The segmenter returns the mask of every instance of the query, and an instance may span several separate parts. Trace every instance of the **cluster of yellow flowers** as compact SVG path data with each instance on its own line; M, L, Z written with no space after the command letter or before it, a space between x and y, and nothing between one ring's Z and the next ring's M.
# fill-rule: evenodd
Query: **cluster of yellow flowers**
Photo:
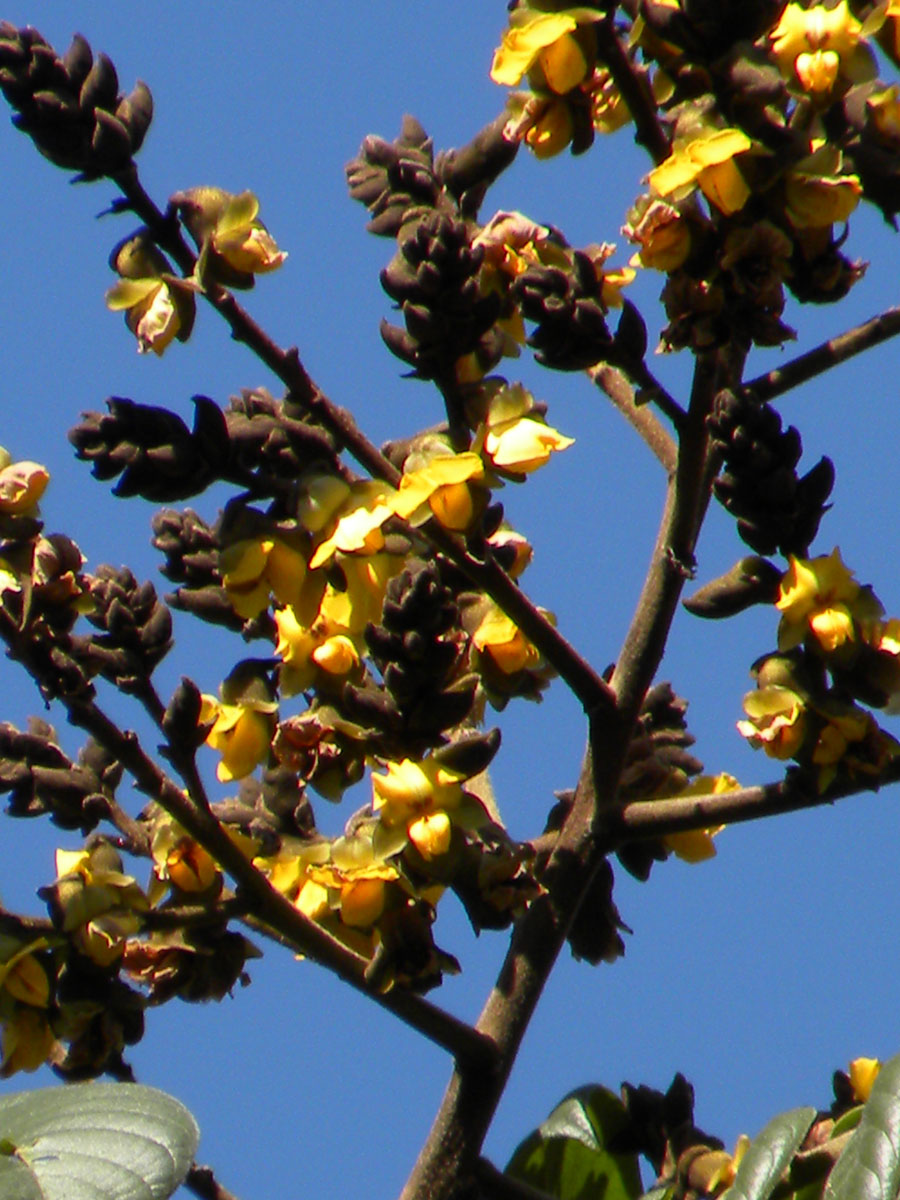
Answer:
M781 615L778 631L778 653L764 658L755 669L757 689L744 698L745 719L738 723L739 732L756 748L779 760L791 759L814 769L819 790L824 792L840 775L877 777L900 750L900 743L880 728L871 713L855 700L895 712L900 691L900 619L883 620L883 608L870 587L858 584L835 548L831 554L808 560L792 557L779 587L776 606ZM818 679L823 665L838 686L826 690Z
M530 474L572 442L545 422L529 393L518 384L482 388L472 450L456 454L439 436L423 438L407 456L398 488L376 481L348 482L333 474L313 473L300 481L297 523L291 527L261 524L251 536L240 536L225 547L219 559L223 585L236 612L247 620L257 617L274 601L280 695L285 698L316 688L320 695L335 694L347 680L358 682L364 677L365 626L379 620L387 584L405 566L405 556L386 547L384 527L393 518L411 530L432 519L455 533L470 530L484 511L492 486ZM267 757L275 728L276 698L258 686L251 697L243 691L239 698L204 696L203 723L213 723L207 741L223 755L217 772L222 782L243 777ZM540 656L513 622L493 605L485 605L471 634L473 649L505 676L540 667ZM530 547L520 538L511 574L517 575L529 560ZM498 532L498 545L518 536L508 531ZM333 581L333 566L340 567L340 586Z
M282 252L258 217L258 200L249 190L235 196L217 188L196 188L172 198L185 210L184 219L201 250L192 277L180 278L145 230L124 240L112 253L111 265L121 278L106 293L106 304L112 311L123 311L129 328L138 341L138 352L161 356L174 339L187 341L195 319L195 294L218 282L232 287L251 286L255 275L278 269L287 256Z

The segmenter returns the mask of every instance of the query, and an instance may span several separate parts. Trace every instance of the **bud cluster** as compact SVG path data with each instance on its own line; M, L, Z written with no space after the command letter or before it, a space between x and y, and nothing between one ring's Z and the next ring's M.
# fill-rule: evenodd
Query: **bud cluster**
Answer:
M150 90L140 81L128 96L121 96L115 66L103 53L94 58L87 40L76 34L68 50L61 58L33 27L18 29L7 22L0 22L0 89L15 111L14 124L30 136L41 153L58 167L79 172L81 178L88 180L123 171L141 146L152 119L153 106Z
M723 459L723 470L713 486L717 498L737 520L738 532L747 545L760 554L804 555L816 534L835 480L832 461L825 456L801 478L796 469L803 450L799 432L792 426L784 430L777 411L740 393L724 390L718 394L708 425Z
M399 305L406 327L405 331L383 320L381 328L383 338L391 351L413 367L416 375L423 379L446 377L451 374L457 359L476 350L500 314L500 298L495 294L482 295L478 275L484 255L483 249L471 245L469 230L464 222L436 209L400 232L398 253L381 275L382 287Z
M443 731L462 724L471 714L477 687L477 676L464 673L465 638L461 631L459 610L450 590L442 584L437 565L423 563L408 567L388 585L380 623L368 625L365 635L370 654L384 681L384 690L373 695L371 689L348 687L344 700L349 714L369 721L384 731L387 744L422 752L440 742Z
M69 758L58 743L54 729L42 720L31 717L27 731L21 731L7 723L0 724L0 790L10 794L7 810L11 816L28 817L49 815L53 823L63 829L90 833L105 816L122 774L121 765L110 757L99 745L91 740L83 747L76 763Z
M77 640L79 659L125 693L131 693L146 685L154 669L172 647L172 619L168 607L158 599L154 586L149 582L139 584L129 569L101 566L90 579L90 594L94 604L87 618L102 633Z

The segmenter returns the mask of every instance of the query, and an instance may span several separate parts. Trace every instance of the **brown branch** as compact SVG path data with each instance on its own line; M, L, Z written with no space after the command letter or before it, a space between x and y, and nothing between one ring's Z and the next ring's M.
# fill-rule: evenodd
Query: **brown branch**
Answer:
M795 388L866 350L900 334L900 307L892 307L862 323L826 341L782 366L746 383L743 388L743 394L760 402L769 401Z
M656 105L645 76L639 73L623 48L615 29L612 14L594 27L597 32L598 56L608 69L631 114L635 124L635 141L646 149L657 165L670 154L669 140L659 120Z
M683 586L693 571L695 544L708 495L703 494L706 488L709 441L706 420L719 385L720 367L718 355L708 354L696 359L688 422L680 438L677 469L670 483L648 574L611 680L621 710L634 718L661 661L671 624Z
M634 391L619 369L606 365L592 368L589 374L593 382L603 390L617 408L638 433L669 475L674 474L677 458L677 451L673 440L652 411L647 406L635 404Z
M201 1200L239 1200L236 1196L217 1181L212 1168L194 1163L190 1168L183 1184Z
M839 800L876 791L881 787L900 781L900 761L888 764L878 779L863 779L832 788L823 794L805 790L803 786L791 779L707 796L680 796L654 801L636 801L623 806L609 815L604 830L607 850L612 851L625 842L661 837L671 833L694 831L718 825L731 825L813 808L832 805Z

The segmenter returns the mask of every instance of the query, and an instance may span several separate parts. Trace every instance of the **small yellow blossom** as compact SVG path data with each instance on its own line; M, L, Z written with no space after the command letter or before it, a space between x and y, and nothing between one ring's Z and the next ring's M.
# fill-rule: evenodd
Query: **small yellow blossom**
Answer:
M770 685L749 693L745 696L743 706L748 719L737 722L738 731L750 742L754 749L763 748L767 756L780 760L794 758L805 738L807 729L807 716L805 703L800 696L789 688L777 685Z
M35 509L49 481L49 474L44 466L27 460L14 462L8 451L0 446L0 514L15 515L31 514Z
M839 551L836 547L830 555L807 560L790 557L790 566L780 584L776 606L782 614L778 632L778 649L783 652L802 644L810 635L825 653L833 653L846 643L852 643L858 636L857 622L880 618L883 609L870 589L859 585L841 559Z
M483 479L484 469L480 456L473 452L455 454L447 451L430 455L422 466L418 465L419 456L414 454L407 459L394 504L394 512L415 527L434 516L445 528L462 532L471 525L475 512L475 504L469 483Z
M300 624L293 610L289 608L278 610L275 614L278 637L276 651L283 663L280 679L282 695L291 696L312 686L318 678L317 669L336 679L345 677L360 666L360 656L355 644L344 628L327 616L327 602L330 595L326 595L320 612L311 626L307 627Z
M298 549L275 536L243 539L224 548L219 554L219 568L230 602L239 616L249 619L256 617L268 606L270 594L282 605L301 606L307 574L305 557Z
M458 807L463 797L462 782L467 776L444 766L435 758L427 758L419 762L407 759L397 762L385 762L385 775L373 771L373 809L386 827L405 825L424 814Z
M845 222L857 206L862 193L862 187L858 175L841 173L842 156L835 147L824 145L797 164L787 175L785 181L785 212L795 229L826 229L836 222Z
M6 1078L21 1070L32 1072L45 1062L56 1044L56 1039L43 1012L33 1007L18 1007L9 1018L4 1019L2 1031L2 1060L0 1064L0 1076Z
M201 724L214 722L205 742L212 748L220 752L222 757L217 767L217 777L221 783L243 778L268 757L271 740L274 731L276 704L263 702L229 704L220 702L210 694L204 694L200 717Z
M885 140L894 144L900 142L900 86L893 84L882 91L873 92L867 99L866 106L876 128ZM897 11L900 12L900 4Z
M690 224L681 214L678 209L661 200L644 197L630 216L629 221L623 229L625 236L640 247L632 261L644 267L666 272L675 271L684 264L691 250L691 239Z
M394 512L395 489L379 481L368 481L352 486L350 495L338 516L337 523L331 535L316 546L309 564L314 569L327 563L336 552L374 554L384 547L384 538L380 528Z
M151 351L160 356L176 337L182 341L187 340L193 325L195 314L194 292L198 286L195 280L181 279L171 273L169 262L144 232L126 239L114 249L110 263L121 277L106 293L106 304L110 310L124 312L127 326L137 339L139 354Z
M276 269L282 265L288 254L280 250L266 228L257 218L260 203L252 192L246 191L237 195L229 197L211 235L212 247L231 267L240 272L251 274L262 274Z
M490 608L471 637L477 651L488 655L501 672L508 675L537 666L540 661L540 654L514 622L497 608Z
M475 432L474 450L484 456L493 467L500 471L521 474L530 473L548 462L552 454L573 445L573 441L546 424L535 409L532 397L520 384L502 386L490 396L485 413Z
M410 841L424 860L429 861L446 853L450 846L452 835L452 823L446 811L441 810L425 814L408 825L408 834Z
M501 43L494 56L490 76L495 83L508 86L517 86L524 75L536 67L540 70L542 79L552 91L562 95L582 82L592 69L579 42L571 36L579 24L601 20L602 14L592 10L575 8L553 13L539 12L527 9L512 14L510 27L503 33Z
M881 1062L876 1058L859 1057L849 1064L849 1077L855 1099L860 1103L866 1103L871 1093L872 1087L881 1069Z
M574 120L570 106L563 99L556 99L540 106L533 122L529 124L524 134L524 140L537 159L548 159L562 152L571 142L574 132Z
M752 148L752 141L741 129L729 128L718 130L709 130L675 148L669 158L651 171L648 178L651 188L656 195L664 197L674 195L678 198L694 186L699 186L709 201L725 214L729 215L743 208L750 196L750 189L734 159Z
M150 278L146 279L122 279L106 292L106 305L113 311L124 311L127 325L138 341L138 353L154 352L159 357L177 336L182 335L180 340L185 340L185 309L188 304L193 305L193 298L189 302L180 298L182 294L172 282L164 279Z
M16 1000L24 1004L39 1008L47 1008L50 1001L50 982L45 967L35 954L35 950L43 949L47 944L41 939L24 946L0 965L0 987Z
M840 73L859 82L865 76L869 56L860 42L863 25L851 14L846 0L832 6L819 4L807 7L792 1L785 8L777 25L770 34L772 49L782 73L787 79L797 79L804 91L816 93L830 93Z

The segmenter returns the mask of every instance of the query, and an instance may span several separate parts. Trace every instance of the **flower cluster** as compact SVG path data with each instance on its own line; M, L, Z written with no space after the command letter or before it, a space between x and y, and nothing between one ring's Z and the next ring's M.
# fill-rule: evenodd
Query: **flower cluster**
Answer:
M778 652L759 661L754 670L758 687L743 700L746 717L737 727L750 744L776 759L792 760L814 776L819 791L862 776L876 780L900 751L900 743L879 727L874 717L862 704L895 712L900 691L900 621L883 621L883 608L870 587L859 584L842 561L837 547L830 555L809 559L792 558L778 588L775 605L781 615L778 630Z
M112 311L124 311L127 326L137 339L139 352L161 356L174 339L186 341L191 333L195 317L195 294L217 284L242 288L252 287L255 275L277 269L286 257L258 218L259 200L249 191L236 196L216 188L197 188L174 195L171 204L196 242L200 253L192 276L180 278L145 227L119 243L110 256L110 267L121 277L106 293L106 304Z

